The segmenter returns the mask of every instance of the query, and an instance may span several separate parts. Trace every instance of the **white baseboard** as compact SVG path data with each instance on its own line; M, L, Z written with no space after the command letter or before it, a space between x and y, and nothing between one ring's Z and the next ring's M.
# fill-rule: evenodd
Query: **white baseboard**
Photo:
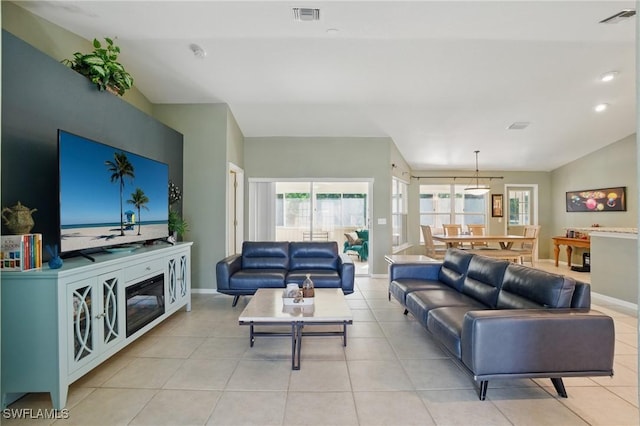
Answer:
M218 289L208 289L192 288L191 291L192 294L221 294L216 290Z
M594 292L592 292L592 301L598 304L598 302L603 302L600 304L607 304L621 307L622 308L630 310L637 312L638 308L638 305L633 303L618 299L605 295Z

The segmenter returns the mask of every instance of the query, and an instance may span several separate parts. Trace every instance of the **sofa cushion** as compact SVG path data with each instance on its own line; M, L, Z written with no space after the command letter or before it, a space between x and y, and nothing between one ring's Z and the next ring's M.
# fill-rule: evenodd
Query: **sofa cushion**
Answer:
M556 308L562 308L571 307L572 297L576 281L570 278L516 264L509 264L504 275L503 283L498 296L497 305L498 309Z
M270 268L268 269L247 269L239 271L232 275L229 280L230 284L229 288L234 290L243 289L253 289L254 291L258 288L284 288L287 270Z
M407 294L414 291L425 290L445 290L454 291L456 290L439 281L423 279L407 278L401 278L392 281L389 285L389 293L403 305L405 305Z
M443 307L430 310L427 317L427 329L453 354L458 358L461 358L461 337L465 314L471 310L481 310L478 308L473 308L469 306L456 306L454 307Z
M591 305L590 284L578 281L576 281L571 303L571 308L576 308L589 309Z
M337 270L339 263L338 247L336 242L291 242L289 247L290 265L289 269L292 271L301 270Z
M286 275L286 283L296 283L301 285L306 278L306 274L310 274L310 278L313 282L315 288L337 288L341 287L341 278L337 271L325 270L322 269L318 270L301 270L291 271Z
M472 309L483 309L484 307L481 303L468 296L455 291L447 290L420 290L409 293L406 298L406 307L423 326L427 327L427 317L430 310L437 308L449 306L466 306Z
M500 287L507 267L510 262L478 255L475 255L469 263L469 267L463 285L462 292L467 295L479 301L486 306L492 308L496 308L497 300Z
M244 241L242 251L242 269L289 269L289 242L262 242Z
M470 262L474 255L458 249L448 249L445 255L442 266L439 272L439 281L459 291L462 290L464 279Z

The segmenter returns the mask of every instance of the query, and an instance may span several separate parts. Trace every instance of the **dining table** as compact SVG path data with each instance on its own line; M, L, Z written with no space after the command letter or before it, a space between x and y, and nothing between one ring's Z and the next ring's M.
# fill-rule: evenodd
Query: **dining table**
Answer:
M514 243L535 243L536 237L526 237L522 235L474 235L464 234L447 236L442 234L433 234L433 240L445 243L449 247L457 247L461 245L471 245L471 243L495 243L499 244L502 250L509 250L513 247Z

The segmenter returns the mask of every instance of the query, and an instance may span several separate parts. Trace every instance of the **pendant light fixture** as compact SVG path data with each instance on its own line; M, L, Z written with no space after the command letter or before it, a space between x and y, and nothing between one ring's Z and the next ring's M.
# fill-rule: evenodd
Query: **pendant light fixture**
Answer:
M465 189L465 193L473 195L483 195L489 192L490 188L485 185L479 185L479 178L478 159L479 149L475 151L475 160L476 164L475 175L475 186L470 186Z

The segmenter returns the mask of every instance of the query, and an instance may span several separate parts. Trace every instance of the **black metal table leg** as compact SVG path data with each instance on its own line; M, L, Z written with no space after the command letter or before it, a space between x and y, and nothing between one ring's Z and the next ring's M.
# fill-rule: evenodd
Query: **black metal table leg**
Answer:
M250 347L253 347L254 345L255 340L254 333L254 326L253 322L251 322L250 327Z
M343 323L343 346L346 347L347 345L347 322Z

